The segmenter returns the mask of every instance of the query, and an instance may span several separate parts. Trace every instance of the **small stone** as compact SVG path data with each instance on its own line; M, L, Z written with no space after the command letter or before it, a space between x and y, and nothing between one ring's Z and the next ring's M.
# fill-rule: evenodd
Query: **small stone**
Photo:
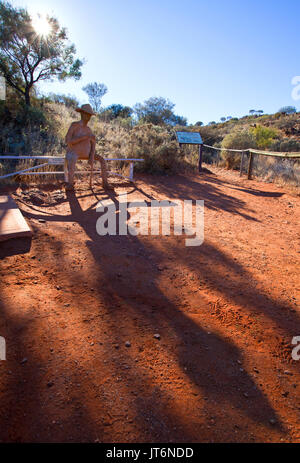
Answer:
M90 345L93 346L94 346L94 342L91 342Z
M21 364L25 364L28 360L27 358L23 358L21 362Z
M274 419L270 419L269 421L271 425L274 425L278 422Z
M45 219L41 219L41 218L37 220L41 223L45 223L47 221Z
M61 286L57 285L56 288L57 290L61 290Z
M53 381L49 381L47 384L48 389L49 388L53 386L54 384L54 382Z
M128 341L126 341L125 344L126 347L131 347L131 343Z
M158 334L154 334L154 338L160 340L161 337L160 334L156 333Z
M69 307L70 305L70 303L66 303L65 305L64 303L64 307Z
M248 398L249 397L248 393L244 393L244 395L243 393L244 397Z

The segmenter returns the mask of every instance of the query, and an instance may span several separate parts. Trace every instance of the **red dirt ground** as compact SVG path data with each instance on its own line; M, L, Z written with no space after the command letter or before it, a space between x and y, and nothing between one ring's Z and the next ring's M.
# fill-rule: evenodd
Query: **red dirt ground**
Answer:
M7 345L7 361L0 362L0 442L300 442L300 361L292 360L292 338L300 335L299 286L299 198L274 185L239 178L236 173L215 170L200 176L138 176L135 185L116 183L115 193L105 193L99 184L89 191L86 182L80 182L74 193L57 193L58 187L9 189L34 232L32 243L24 240L11 240L0 244L1 270L1 302L0 335L5 337ZM185 236L99 236L96 232L96 221L100 215L95 209L99 200L110 197L113 201L117 195L128 191L128 200L175 199L203 199L205 203L205 243L198 247L185 247Z

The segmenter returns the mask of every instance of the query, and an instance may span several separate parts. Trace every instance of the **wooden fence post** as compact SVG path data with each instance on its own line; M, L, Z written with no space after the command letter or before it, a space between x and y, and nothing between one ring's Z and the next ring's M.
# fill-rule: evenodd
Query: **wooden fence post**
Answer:
M240 172L240 177L242 177L243 169L244 161L244 157L245 153L243 150L241 157Z
M250 154L248 169L248 179L249 181L252 177L253 160L253 155L251 151Z
M198 167L199 169L199 173L203 172L202 171L202 165L203 149L203 145L201 145L203 144L199 145L199 163Z

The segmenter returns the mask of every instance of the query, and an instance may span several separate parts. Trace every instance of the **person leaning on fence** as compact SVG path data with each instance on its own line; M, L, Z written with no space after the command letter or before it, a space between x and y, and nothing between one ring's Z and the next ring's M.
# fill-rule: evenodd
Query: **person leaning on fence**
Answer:
M95 114L89 104L85 104L75 110L80 113L81 117L80 121L73 122L70 126L66 136L67 151L66 155L68 175L68 181L66 187L67 191L74 189L74 178L76 163L78 159L86 159L92 167L95 159L99 160L101 164L102 184L105 189L109 189L111 188L108 184L106 162L102 156L95 154L95 149L96 141L95 136L88 125L90 118Z

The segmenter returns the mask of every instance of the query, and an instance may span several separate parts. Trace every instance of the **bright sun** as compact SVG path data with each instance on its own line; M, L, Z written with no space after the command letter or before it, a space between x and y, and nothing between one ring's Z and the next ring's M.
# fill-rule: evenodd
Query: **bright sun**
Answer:
M36 33L40 36L46 36L50 33L51 29L51 27L46 17L43 16L39 14L38 14L33 17L32 18L32 25Z

